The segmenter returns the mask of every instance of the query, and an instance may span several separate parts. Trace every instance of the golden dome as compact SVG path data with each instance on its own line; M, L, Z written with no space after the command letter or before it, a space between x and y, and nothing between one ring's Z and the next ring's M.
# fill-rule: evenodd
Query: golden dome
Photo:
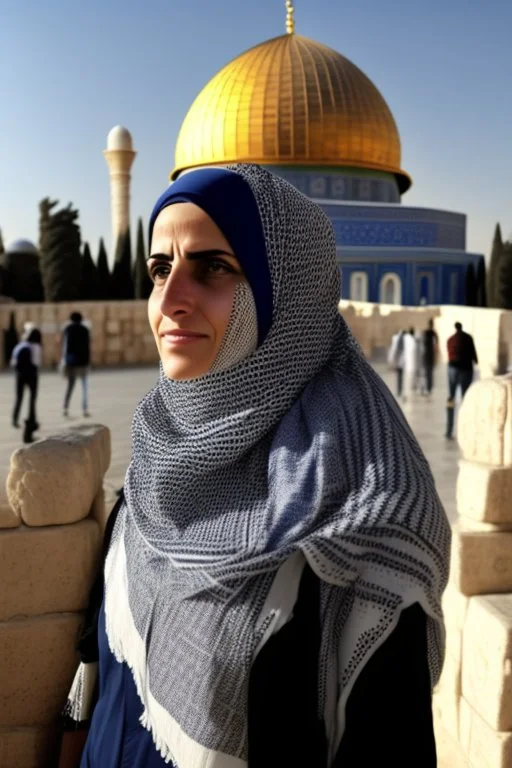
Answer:
M198 95L187 113L178 136L174 169L171 178L188 168L234 162L252 162L264 165L324 166L367 169L395 174L401 192L407 191L411 183L410 177L400 168L401 148L398 130L390 110L376 87L360 69L333 49L297 34L286 34L256 46L237 57L217 73Z

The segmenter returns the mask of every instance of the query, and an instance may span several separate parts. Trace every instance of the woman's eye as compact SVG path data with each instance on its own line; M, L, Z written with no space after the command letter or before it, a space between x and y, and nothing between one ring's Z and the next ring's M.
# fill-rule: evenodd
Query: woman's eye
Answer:
M170 272L170 266L166 264L155 264L150 267L149 273L151 278L154 282L160 282L166 279L166 278Z
M225 262L221 260L208 260L204 266L204 271L208 274L218 274L229 273L233 272L232 268Z

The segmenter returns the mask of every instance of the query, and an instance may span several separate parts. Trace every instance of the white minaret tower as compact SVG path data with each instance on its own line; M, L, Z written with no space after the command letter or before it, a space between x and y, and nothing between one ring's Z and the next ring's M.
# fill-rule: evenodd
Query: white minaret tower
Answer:
M131 133L125 128L118 125L111 129L107 138L107 149L103 153L109 168L110 182L112 229L112 241L111 248L112 260L114 256L114 252L119 236L127 232L130 221L130 185L131 177L130 172L136 153L133 149Z

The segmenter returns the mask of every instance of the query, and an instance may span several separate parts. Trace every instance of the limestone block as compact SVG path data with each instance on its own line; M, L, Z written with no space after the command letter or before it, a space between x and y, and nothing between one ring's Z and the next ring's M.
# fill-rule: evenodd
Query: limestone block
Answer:
M457 509L459 514L477 521L495 524L512 524L512 466L496 467L470 461L460 460L459 465L459 471L457 481Z
M452 692L440 689L435 692L433 699L433 709L439 719L442 723L444 727L455 740L458 740L459 722L459 697Z
M120 352L122 349L122 345L121 338L117 336L112 337L107 337L106 344L106 348L107 352Z
M490 727L485 721L462 696L459 706L459 739L461 746L468 758L471 768L510 768L512 764L512 732L499 732Z
M470 600L463 638L462 683L462 693L469 704L497 731L512 731L512 595L491 595L484 597L475 597Z
M446 588L442 598L442 603L445 625L447 628L452 627L458 629L462 629L465 622L469 598L462 594L455 584L450 581Z
M3 481L0 484L0 529L13 528L17 527L22 524L19 517L10 506L7 496L6 485Z
M38 727L28 727L6 728L0 727L0 767L5 768L47 768L54 765L55 755L57 751L57 730L55 726L42 726Z
M124 321L132 320L131 319L133 315L133 308L130 302L122 302L119 307L119 311L118 316L119 320Z
M118 319L115 320L109 319L106 324L106 333L109 335L115 336L119 334L121 328L120 323Z
M507 375L478 381L470 387L461 406L457 431L459 444L465 459L497 466L512 465L512 373Z
M453 528L451 567L451 582L466 596L491 594L512 591L512 533L492 533L462 530L459 523Z
M104 320L106 313L106 308L104 304L100 302L95 302L91 307L88 313L88 317L95 323L100 324Z
M11 457L10 470L7 481L7 495L14 512L21 517L24 523L31 526L42 526L72 523L87 517L110 463L110 431L102 425L82 425L17 450Z
M104 355L103 351L94 347L93 346L91 353L91 362L93 366L98 366L102 364Z
M94 519L87 519L71 525L31 528L24 526L11 530L0 531L0 621L6 621L14 617L83 610L88 606L89 593L96 573L101 547L102 538L100 524Z
M105 365L118 365L121 361L121 351L106 351L103 357Z
M138 349L134 346L126 346L123 352L123 362L130 364L135 364L140 362L140 353Z
M0 623L0 673L2 681L0 688L0 723L4 726L31 726L49 724L55 721L62 709L75 673L78 661L76 646L83 618L78 614L52 614L28 619Z
M134 333L138 336L142 336L148 333L147 332L149 327L149 323L147 317L141 319L136 319L134 322Z
M491 523L477 521L461 516L457 519L457 523L461 531L485 533L508 533L512 532L512 523L495 524Z
M447 649L443 666L442 673L437 688L438 691L456 697L460 696L461 692L461 660L460 653L458 658L452 655Z

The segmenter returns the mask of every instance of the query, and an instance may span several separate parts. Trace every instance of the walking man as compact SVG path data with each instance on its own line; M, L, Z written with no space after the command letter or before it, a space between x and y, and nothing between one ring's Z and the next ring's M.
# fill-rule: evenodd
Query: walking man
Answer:
M433 373L438 354L438 338L437 334L434 330L434 322L430 318L427 329L423 331L422 337L421 354L422 358L421 362L422 366L422 394L430 395L433 388Z
M474 343L472 336L462 330L462 325L459 321L455 325L456 332L447 340L448 364L448 378L449 394L447 404L447 424L445 438L453 439L454 414L456 393L460 386L462 400L473 379L473 364L479 364Z
M88 417L88 390L87 383L88 369L90 362L90 336L88 328L83 324L81 312L73 312L70 317L70 323L64 328L62 346L62 358L64 366L64 373L68 381L63 406L63 415L67 418L70 401L77 378L81 378L82 390L82 405L84 417Z

